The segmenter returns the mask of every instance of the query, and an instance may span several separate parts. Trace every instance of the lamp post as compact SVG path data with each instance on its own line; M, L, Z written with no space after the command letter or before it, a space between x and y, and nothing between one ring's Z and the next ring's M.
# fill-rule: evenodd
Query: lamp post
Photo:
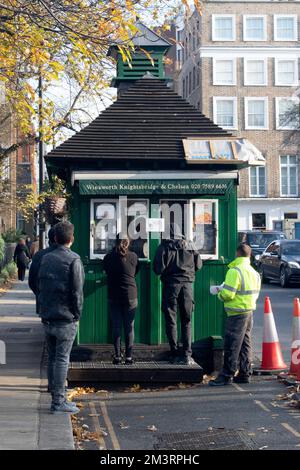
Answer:
M38 151L39 173L39 194L41 194L43 190L45 172L44 171L44 162L43 157L44 153L43 136L42 128L43 122L43 115L42 117L43 108L42 99L43 101L42 78L42 73L40 68L39 72L38 85L39 107L39 124L38 147ZM44 236L45 230L43 216L43 212L41 208L39 208L39 213L38 217L39 221L39 248L43 250L44 244Z

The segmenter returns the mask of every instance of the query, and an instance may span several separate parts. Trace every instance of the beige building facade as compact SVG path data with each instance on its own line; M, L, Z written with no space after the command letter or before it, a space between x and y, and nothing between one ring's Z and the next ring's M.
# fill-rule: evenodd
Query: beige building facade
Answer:
M255 144L266 158L266 167L242 170L240 175L239 198L239 230L260 229L284 229L284 219L300 218L299 151L299 71L300 45L299 41L300 17L300 1L225 1L204 0L203 5L203 16L194 13L187 21L184 28L179 32L180 42L177 53L180 64L180 76L178 92L192 104L222 127L231 131L233 135L245 137Z

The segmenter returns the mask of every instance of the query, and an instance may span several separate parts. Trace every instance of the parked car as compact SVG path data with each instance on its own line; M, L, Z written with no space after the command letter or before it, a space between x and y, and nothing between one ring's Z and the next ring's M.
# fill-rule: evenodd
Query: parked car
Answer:
M286 239L286 235L282 232L278 231L242 231L238 233L239 243L246 243L251 247L252 251L252 255L251 259L252 263L255 267L258 267L260 257L266 248L272 241L277 240L282 240Z
M300 283L300 240L276 240L269 244L269 245L261 256L258 269L262 279L262 282L267 282L271 280L278 281L280 282L281 287L286 287L291 283Z

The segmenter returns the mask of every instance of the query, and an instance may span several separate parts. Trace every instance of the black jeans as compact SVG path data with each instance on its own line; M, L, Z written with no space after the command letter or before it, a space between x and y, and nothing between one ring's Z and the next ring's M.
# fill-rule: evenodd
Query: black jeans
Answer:
M18 280L23 281L24 281L25 277L26 269L26 267L22 267L18 266Z
M229 316L227 317L225 329L224 348L224 365L221 374L227 377L233 377L236 371L239 370L239 375L245 377L249 377L251 373L251 358L252 354L251 339L251 335L253 324L253 314L252 313Z
M162 299L162 310L165 316L166 328L166 333L172 353L175 355L178 349L177 326L177 308L179 307L181 326L181 336L183 348L183 352L185 357L191 356L192 352L191 345L191 321L194 304L193 297L193 284L189 282L178 284L163 284Z
M44 323L45 334L48 353L48 383L52 396L52 404L57 405L61 404L66 400L65 391L65 387L71 351L77 331L78 322L71 323L61 322L57 321L57 322Z
M112 327L112 331L113 341L115 352L116 357L121 357L121 342L122 326L124 327L125 339L125 354L128 359L132 356L132 351L134 340L134 322L137 304L137 301L131 302L129 305L117 302L110 301L110 312Z

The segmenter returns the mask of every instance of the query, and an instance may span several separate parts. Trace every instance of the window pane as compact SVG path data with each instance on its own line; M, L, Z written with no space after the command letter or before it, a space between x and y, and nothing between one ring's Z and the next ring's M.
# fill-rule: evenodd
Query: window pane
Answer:
M115 202L102 202L94 204L94 210L93 217L94 215L93 232L93 254L98 255L105 254L111 250L115 244L116 237L117 231L117 207Z
M264 61L258 60L251 60L247 61L247 83L251 84L256 85L264 84L265 80L265 70Z
M216 18L215 21L215 38L218 39L233 39L233 23L232 18L229 18L223 17L221 18Z
M288 195L288 171L287 167L281 167L281 191L283 195Z
M216 81L220 83L227 84L232 84L234 80L234 76L233 78L234 72L234 68L233 61L231 60L219 60L215 62L216 66L215 74L216 78Z
M296 195L297 193L297 171L296 167L291 167L289 168L290 178L290 192L289 190L290 195Z
M291 164L296 165L297 163L297 157L295 156L290 156L287 158L289 158L289 162L290 166Z
M148 216L148 207L147 200L141 200L137 201L133 200L127 200L127 218L122 219L127 222L127 226L122 227L122 231L124 230L128 235L131 241L130 246L130 250L136 253L139 258L148 258L148 237L146 229L146 220Z
M250 189L251 195L256 196L257 194L257 174L256 169L257 168L253 167L251 168L250 169Z
M266 191L265 184L265 168L263 167L258 167L257 169L259 177L259 191L258 191L261 196L265 195Z
M264 19L262 18L251 17L246 19L246 36L248 40L254 39L255 40L263 40L264 38Z
M277 39L288 40L293 40L294 38L294 19L292 18L287 18L281 17L283 18L277 18Z
M290 85L288 84L294 84L296 80L295 73L296 72L295 67L295 62L290 60L281 60L277 62L277 78L279 83Z
M217 248L217 232L216 209L216 203L212 202L196 201L198 202L193 202L193 240L196 246L200 253L205 254L215 255Z
M221 101L217 101L217 124L221 125L222 126L233 127L234 123L234 104L233 100L219 100Z
M252 101L248 101L248 125L254 127L265 127L265 102L261 100L250 100Z
M293 129L297 128L299 125L299 103L297 103L293 100L289 99L280 99L279 102L279 126L281 127L285 127Z

